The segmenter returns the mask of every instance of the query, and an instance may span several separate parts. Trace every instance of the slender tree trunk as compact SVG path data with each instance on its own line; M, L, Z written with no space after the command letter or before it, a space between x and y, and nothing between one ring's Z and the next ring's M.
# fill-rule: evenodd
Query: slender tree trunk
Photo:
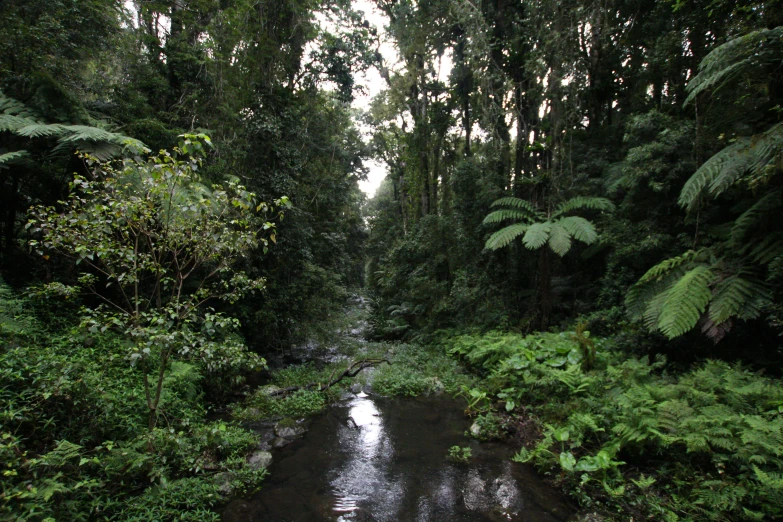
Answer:
M538 311L538 328L543 329L548 327L550 320L552 305L551 274L551 255L548 246L544 245L540 250L538 264L537 299Z

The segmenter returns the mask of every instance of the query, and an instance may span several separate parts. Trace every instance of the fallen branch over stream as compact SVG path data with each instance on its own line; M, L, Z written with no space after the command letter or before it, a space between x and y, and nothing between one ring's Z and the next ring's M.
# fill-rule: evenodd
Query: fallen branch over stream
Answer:
M347 377L352 378L365 369L371 367L384 363L391 364L390 360L384 359L366 359L353 363L336 378L333 376L337 370L335 368L326 384L312 383L302 386L293 386L273 391L268 395L275 396L285 395L303 389L309 390L316 389L321 392L326 390L335 385Z

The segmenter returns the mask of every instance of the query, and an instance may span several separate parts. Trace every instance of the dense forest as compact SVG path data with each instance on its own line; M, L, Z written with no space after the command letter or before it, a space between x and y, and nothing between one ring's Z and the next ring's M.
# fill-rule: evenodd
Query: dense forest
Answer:
M403 396L427 393L434 379L467 401L478 439L501 438L519 446L514 460L532 463L581 506L606 520L773 520L783 517L783 222L783 5L774 1L670 0L511 1L504 0L3 0L0 14L0 518L11 520L217 520L224 499L262 488L267 469L246 458L259 441L241 420L250 406L287 417L305 416L329 405L334 368L300 378L330 385L296 393L275 399L257 392L275 358L284 360L291 347L328 338L342 328L352 296L367 298L366 335L380 358L398 354L379 375L378 389ZM359 190L374 160L387 172L373 197ZM357 103L372 72L383 85L365 107ZM233 418L213 414L234 403ZM371 9L386 26L368 22Z

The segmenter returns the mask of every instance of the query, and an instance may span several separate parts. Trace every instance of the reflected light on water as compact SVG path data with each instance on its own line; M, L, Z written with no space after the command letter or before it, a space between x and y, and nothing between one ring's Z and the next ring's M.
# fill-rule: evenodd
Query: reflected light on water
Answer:
M342 515L337 521L351 520L353 512L357 511L363 505L372 504L379 520L384 520L384 514L393 516L399 507L399 501L404 495L403 489L399 483L390 479L385 472L388 468L394 452L383 422L381 414L373 401L365 393L360 393L350 404L348 424L341 427L339 433L340 447L349 457L347 461L337 472L331 484L334 489L334 512Z

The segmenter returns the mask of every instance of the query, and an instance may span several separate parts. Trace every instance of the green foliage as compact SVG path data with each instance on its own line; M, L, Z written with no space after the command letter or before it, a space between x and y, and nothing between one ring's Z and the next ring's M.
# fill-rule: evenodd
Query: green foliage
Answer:
M448 454L447 458L453 462L460 464L468 464L472 456L472 451L470 447L461 447L456 445L449 448Z
M711 360L678 377L662 373L663 358L651 364L645 359L630 358L605 349L607 340L597 339L596 363L592 370L568 359L568 355L581 353L575 340L565 335L548 334L537 337L495 333L486 335L465 335L444 340L454 353L487 372L483 384L503 401L515 396L542 425L542 437L535 445L521 449L514 459L555 472L560 479L574 489L586 503L602 496L609 505L622 505L627 495L634 495L636 508L654 518L678 517L682 520L752 520L760 513L777 518L783 509L778 478L783 468L783 388L777 380L761 377L741 367ZM558 360L558 351L567 356Z
M555 212L548 216L537 210L529 203L518 198L506 197L495 201L492 206L505 206L510 208L493 211L484 220L485 224L497 223L507 219L514 219L526 222L509 225L496 232L486 241L485 248L495 250L509 245L513 240L522 235L522 242L529 250L536 250L548 243L553 252L562 257L570 251L572 238L589 245L594 243L598 237L594 225L584 218L577 216L565 216L566 213L584 209L610 212L614 210L614 205L609 199L589 197L576 197L560 204Z
M777 27L772 29L764 28L733 39L713 49L700 63L698 73L688 84L689 94L685 101L686 105L693 102L700 94L717 91L739 78L758 73L767 64L779 62L783 53L781 42L783 38L783 27Z
M247 468L244 457L259 444L256 435L227 422L206 423L203 380L212 376L207 368L175 360L167 374L158 412L167 426L149 431L144 412L146 406L140 366L130 366L126 359L127 341L111 331L86 335L70 326L58 327L58 321L44 321L50 304L39 297L19 297L2 284L0 288L0 342L6 347L0 357L0 480L4 494L0 500L0 517L10 520L35 520L44 519L91 520L96 516L124 520L212 520L216 515L209 510L225 497L211 475L219 472L231 473L233 490L255 490L266 471ZM56 308L56 313L75 323L74 308L67 310Z
M239 322L201 306L209 300L220 300L233 303L246 294L263 288L264 280L252 280L242 272L233 270L234 263L259 245L277 241L273 223L255 218L254 213L271 209L240 185L231 181L226 188L214 184L210 190L197 183L198 157L211 142L208 137L185 135L173 155L165 152L145 160L125 160L118 165L96 163L91 157L86 160L93 168L93 182L77 175L69 198L59 209L40 207L32 209L28 229L39 238L29 242L42 256L45 251L58 253L86 267L75 286L47 285L46 292L67 296L80 290L99 299L100 306L83 309L82 327L90 334L110 330L120 333L128 342L127 360L143 369L150 430L155 426L169 363L176 357L194 361L212 371L219 369L233 371L261 366L263 360L247 352L243 344L229 333ZM277 205L289 206L286 198L276 201Z

